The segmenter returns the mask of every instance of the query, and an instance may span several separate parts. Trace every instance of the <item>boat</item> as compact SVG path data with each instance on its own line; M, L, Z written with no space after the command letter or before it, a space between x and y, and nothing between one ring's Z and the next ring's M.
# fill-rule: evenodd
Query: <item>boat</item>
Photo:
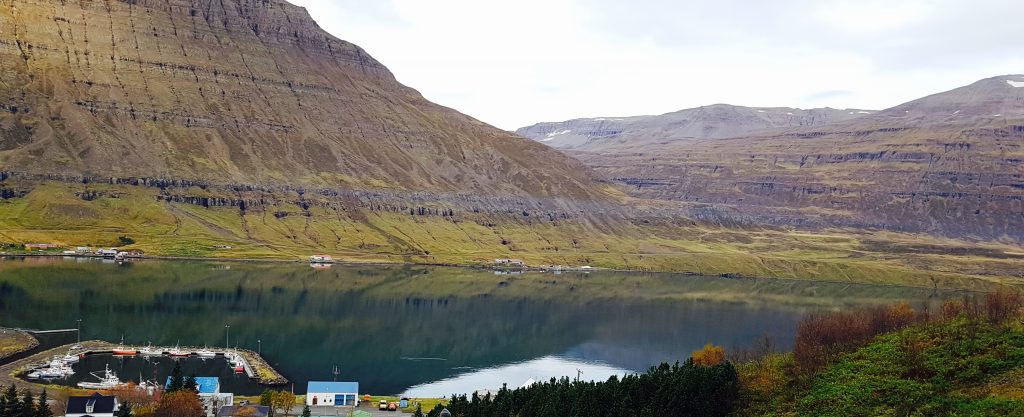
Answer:
M61 356L61 361L66 364L70 365L78 362L82 358L78 355L72 354L73 353L69 352L62 357Z
M176 344L174 348L169 351L168 350L168 355L172 357L186 357L191 356L191 352L189 352L181 351L177 344Z
M121 343L117 347L112 350L113 355L118 356L133 356L137 354L137 350L124 347L123 337L122 335Z
M331 264L335 262L331 256L327 255L314 255L310 257L310 264Z
M216 356L216 352L210 350L205 347L204 348L195 352L197 356L198 356L206 358L214 357Z
M99 382L81 382L77 384L79 388L90 389L111 389L116 387L122 383L118 378L115 372L109 369L109 365L106 365L104 375L100 377L96 372L89 373L99 380Z
M74 372L70 365L64 362L63 358L57 357L52 360L45 366L36 369L25 375L29 378L36 379L51 379L64 378L74 374Z
M151 344L150 344L145 347L139 351L139 355L140 354L144 356L159 356L163 354L163 352L158 349L154 349Z

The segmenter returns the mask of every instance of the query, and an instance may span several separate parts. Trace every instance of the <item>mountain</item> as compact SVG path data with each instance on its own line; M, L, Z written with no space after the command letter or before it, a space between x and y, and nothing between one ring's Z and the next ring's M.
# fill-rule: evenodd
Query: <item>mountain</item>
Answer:
M577 161L426 100L418 92L397 82L389 70L359 47L336 38L321 30L304 9L280 0L156 0L85 2L13 0L0 3L0 163L4 170L55 175L183 179L221 184L250 184L467 193L591 199L602 195Z
M841 227L922 233L981 240L1024 241L1024 75L1011 75L991 78L860 117L819 125L760 131L734 137L680 141L631 137L630 141L647 143L628 149L587 145L567 151L626 188L636 197L731 207L740 216L756 219L758 223L816 228Z
M831 123L856 118L874 112L860 109L844 109L821 108L808 110L791 108L758 108L716 104L654 116L576 119L563 122L541 123L518 129L517 134L546 144L555 148L591 151L609 151L616 148L624 150L651 145L667 144L676 141L723 138L742 136L767 129L825 125Z
M299 260L320 253L354 261L486 265L498 258L519 258L531 265L568 265L742 276L806 278L981 288L1014 276L1024 261L1016 241L983 244L947 239L951 231L911 226L884 237L854 227L837 234L833 227L860 223L820 217L815 206L782 211L771 197L737 205L736 180L748 181L760 168L744 167L769 150L746 154L740 141L725 154L700 142L732 139L686 139L704 154L692 158L670 148L650 171L641 146L593 168L544 144L505 132L424 99L418 92L397 82L390 71L361 48L323 32L305 10L280 0L158 0L80 1L0 0L0 254L23 251L26 243L135 249L157 256ZM801 113L802 122L763 108L772 117L747 122L759 127L805 123L853 115ZM698 197L679 180L693 178L724 189ZM768 182L799 174L793 181L815 180L809 173L794 168L754 180ZM661 186L618 188L633 177L666 179ZM613 154L577 152L588 163ZM958 185L989 179L960 175ZM937 262L928 256L962 250ZM723 168L701 172L707 162ZM903 223L878 223L895 230ZM998 222L984 232L1008 227ZM1004 142L1005 155L1017 153Z

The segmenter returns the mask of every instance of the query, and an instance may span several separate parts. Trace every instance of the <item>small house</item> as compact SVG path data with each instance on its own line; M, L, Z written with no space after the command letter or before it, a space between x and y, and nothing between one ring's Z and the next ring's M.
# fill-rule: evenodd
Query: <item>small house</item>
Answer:
M358 394L359 386L358 382L340 382L310 381L307 386L306 405L313 406L350 406L354 407L358 405Z
M68 398L65 417L83 417L87 416L96 417L113 417L115 413L119 410L119 404L115 396L105 396L98 393L95 393L89 396L72 396Z

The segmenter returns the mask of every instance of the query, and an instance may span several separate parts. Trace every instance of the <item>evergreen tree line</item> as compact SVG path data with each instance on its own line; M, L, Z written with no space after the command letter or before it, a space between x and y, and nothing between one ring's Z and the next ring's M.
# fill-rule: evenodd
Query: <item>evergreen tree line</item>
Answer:
M695 365L691 359L683 364L668 365L664 363L641 374L627 375L621 378L614 376L603 382L572 381L568 378L556 379L526 387L510 390L504 387L492 398L488 395L484 397L453 396L446 406L438 406L425 415L429 417L438 417L446 407L454 417L556 417L635 416L639 417L658 416L726 416L732 413L739 405L740 385L737 372L730 362L709 366Z
M53 417L53 414L47 402L47 392L44 390L36 400L30 390L25 390L20 397L15 387L12 383L0 396L0 417Z

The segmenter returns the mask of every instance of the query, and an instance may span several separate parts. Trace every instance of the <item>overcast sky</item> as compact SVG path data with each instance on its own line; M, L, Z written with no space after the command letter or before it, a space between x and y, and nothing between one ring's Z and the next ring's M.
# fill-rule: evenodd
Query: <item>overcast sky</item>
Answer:
M1024 73L1024 0L780 0L774 1L726 0L688 1L668 0L288 0L305 7L322 27L339 38L358 44L392 70L401 82L420 91L429 99L508 130L538 122L585 117L657 114L714 103L756 106L826 107L879 109L997 75Z

